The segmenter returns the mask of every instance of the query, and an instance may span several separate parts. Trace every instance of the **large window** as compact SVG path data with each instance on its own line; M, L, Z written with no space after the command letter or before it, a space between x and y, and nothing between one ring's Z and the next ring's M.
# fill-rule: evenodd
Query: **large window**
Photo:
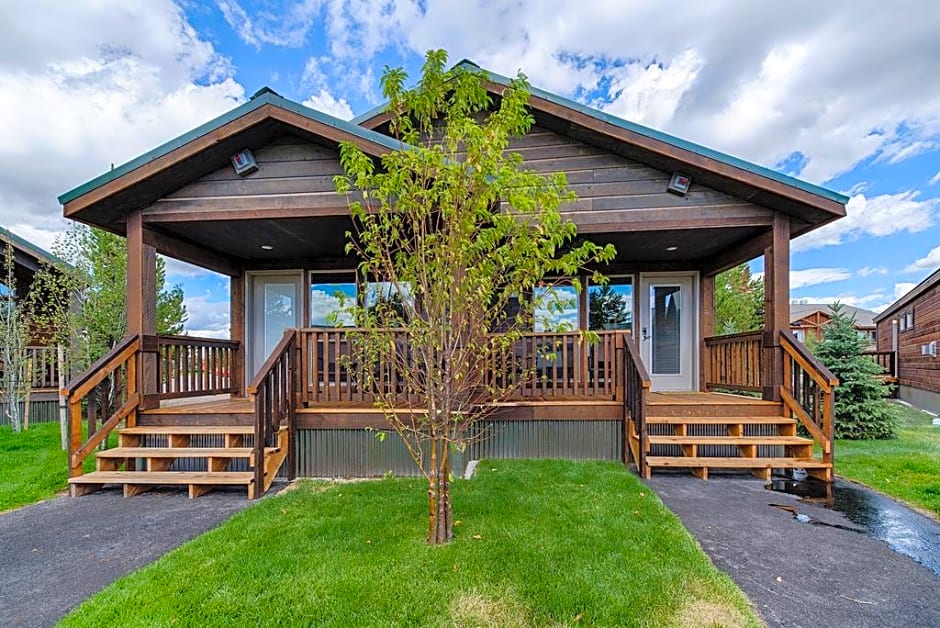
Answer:
M309 322L310 326L327 327L337 327L352 326L354 322L351 315L343 309L355 303L357 298L357 286L353 276L347 273L343 274L312 272L310 276L310 297Z
M533 329L537 332L558 332L578 330L578 295L573 286L561 284L543 287L537 287L533 290L534 312Z
M631 276L609 277L607 285L591 284L588 290L588 329L595 330L632 330L633 316L633 281Z
M411 285L403 283L397 285L392 282L374 281L366 284L365 291L365 304L371 314L375 314L385 319L384 324L389 327L397 327L407 321L409 312L414 310L414 298L412 292Z

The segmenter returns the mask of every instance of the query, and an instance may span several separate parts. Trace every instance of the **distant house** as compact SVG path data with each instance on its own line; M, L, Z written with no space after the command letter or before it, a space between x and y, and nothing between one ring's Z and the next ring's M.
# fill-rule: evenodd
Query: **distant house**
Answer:
M940 268L874 318L877 327L878 351L896 353L899 398L919 407L940 413Z
M30 335L27 348L32 370L30 417L30 422L58 420L59 358L57 349L42 330L33 329ZM43 265L58 266L64 262L36 245L20 237L6 229L0 227L0 270L5 268L7 252L11 250L13 258L13 271L17 299L22 300L31 290L35 276ZM0 410L0 424L5 424L6 414ZM2 270L0 277L0 285L4 282L7 274Z
M796 338L803 342L810 338L821 341L824 327L831 321L832 313L829 304L794 303L790 305L790 328ZM844 311L855 318L855 327L859 334L867 340L872 347L876 345L877 332L874 320L875 312L843 304Z

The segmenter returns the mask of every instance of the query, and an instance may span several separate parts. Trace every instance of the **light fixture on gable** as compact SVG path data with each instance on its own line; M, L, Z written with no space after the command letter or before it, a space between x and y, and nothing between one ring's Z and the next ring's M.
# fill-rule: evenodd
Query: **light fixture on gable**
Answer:
M273 246L269 244L264 244L260 245L260 248L265 251L269 251L273 250Z
M259 169L251 150L245 149L231 156L231 161L236 173L240 176L245 176Z
M677 250L679 246L675 245L669 245L671 246L667 246L665 250L668 252L673 252Z
M685 196L688 192L692 182L690 177L677 172L673 174L667 187L668 192L681 196Z

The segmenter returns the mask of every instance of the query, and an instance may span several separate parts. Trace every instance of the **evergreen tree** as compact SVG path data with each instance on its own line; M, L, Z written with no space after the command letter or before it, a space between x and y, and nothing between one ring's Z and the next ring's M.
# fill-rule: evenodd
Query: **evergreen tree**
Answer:
M867 343L856 331L854 317L847 314L839 302L830 306L832 317L830 323L824 327L823 338L815 347L815 355L841 381L835 392L835 438L855 440L887 439L896 437L897 415L895 407L885 400L891 388L877 377L883 373L881 366L861 354Z
M629 319L629 312L626 303L621 295L614 291L609 284L596 289L592 289L589 293L589 326L592 330L615 329L624 329Z
M762 329L764 314L764 285L762 279L752 277L749 266L745 263L717 275L715 282L715 333L728 334L745 332Z

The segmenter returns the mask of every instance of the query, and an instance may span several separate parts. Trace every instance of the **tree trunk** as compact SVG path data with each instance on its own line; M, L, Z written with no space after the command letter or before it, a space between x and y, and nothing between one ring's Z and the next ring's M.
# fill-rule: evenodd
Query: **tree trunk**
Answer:
M444 438L438 437L431 441L431 449L429 474L429 510L428 543L435 545L448 543L452 540L453 536L449 478L450 472L450 467L447 442Z

